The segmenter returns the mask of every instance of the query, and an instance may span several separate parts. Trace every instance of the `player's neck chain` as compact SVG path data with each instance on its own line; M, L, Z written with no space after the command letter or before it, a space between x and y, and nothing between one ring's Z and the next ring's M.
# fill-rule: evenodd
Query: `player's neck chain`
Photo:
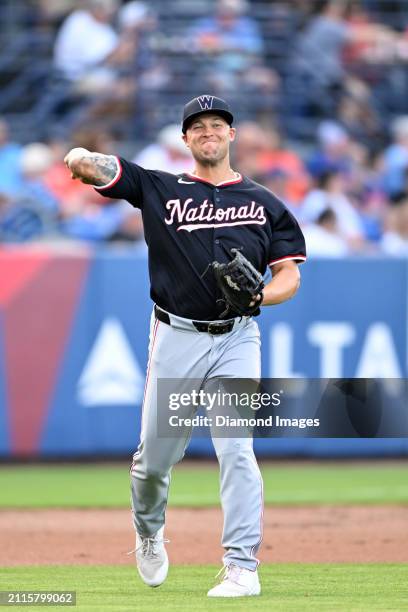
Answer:
M240 181L242 177L240 173L235 171L231 170L233 176L227 179L225 179L216 184L217 185L223 185L223 184L232 182L236 181ZM209 179L204 178L194 173L189 172L185 174L189 175L187 176L206 182L211 183L213 182Z

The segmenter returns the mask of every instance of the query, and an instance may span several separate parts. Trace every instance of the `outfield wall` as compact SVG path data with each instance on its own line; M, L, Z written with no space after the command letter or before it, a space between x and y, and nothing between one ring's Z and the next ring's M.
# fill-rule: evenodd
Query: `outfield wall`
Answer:
M148 277L145 248L133 249L62 251L40 248L2 250L0 257L0 456L21 457L130 454L138 443L151 304L148 293ZM302 266L302 286L297 296L285 306L266 308L258 319L262 335L263 376L284 378L296 376L332 378L406 378L408 374L407 334L408 298L408 264L407 260L373 259L339 261L311 260ZM265 455L334 456L361 455L408 455L408 439L297 439L256 440L258 453ZM189 450L190 454L207 454L213 448L207 439L194 439Z

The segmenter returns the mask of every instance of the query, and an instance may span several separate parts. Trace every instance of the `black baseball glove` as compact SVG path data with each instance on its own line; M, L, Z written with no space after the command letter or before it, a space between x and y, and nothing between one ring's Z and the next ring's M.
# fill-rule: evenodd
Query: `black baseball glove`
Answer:
M242 316L258 315L260 312L259 306L263 298L262 290L264 286L263 277L248 260L238 249L234 248L230 252L235 255L233 260L228 263L220 263L216 261L211 263L217 283L223 294L227 308L220 316L222 319L230 309Z

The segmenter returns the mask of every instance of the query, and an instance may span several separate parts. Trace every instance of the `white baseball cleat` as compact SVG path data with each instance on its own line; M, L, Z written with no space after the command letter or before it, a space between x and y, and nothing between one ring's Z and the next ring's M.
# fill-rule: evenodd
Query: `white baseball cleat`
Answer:
M136 547L135 552L137 568L140 576L145 583L152 587L156 587L162 584L165 580L167 576L169 565L168 556L164 544L170 540L163 539L164 527L162 527L156 534L150 537L143 537L136 533Z
M261 589L257 570L253 571L240 567L234 564L231 564L223 568L220 573L224 570L224 574L221 583L210 590L207 594L210 597L238 597L259 595L261 593Z

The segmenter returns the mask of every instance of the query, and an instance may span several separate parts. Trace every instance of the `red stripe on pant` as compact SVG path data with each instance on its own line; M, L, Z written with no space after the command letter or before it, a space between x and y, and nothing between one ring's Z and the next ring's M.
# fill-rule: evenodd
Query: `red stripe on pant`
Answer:
M143 422L144 406L146 394L147 386L149 378L152 358L159 322L157 318L154 325L152 338L151 349L149 355L144 391L142 404L141 411L141 429L143 426ZM130 469L131 473L136 462L136 459L138 452L137 450L133 457L133 460Z

